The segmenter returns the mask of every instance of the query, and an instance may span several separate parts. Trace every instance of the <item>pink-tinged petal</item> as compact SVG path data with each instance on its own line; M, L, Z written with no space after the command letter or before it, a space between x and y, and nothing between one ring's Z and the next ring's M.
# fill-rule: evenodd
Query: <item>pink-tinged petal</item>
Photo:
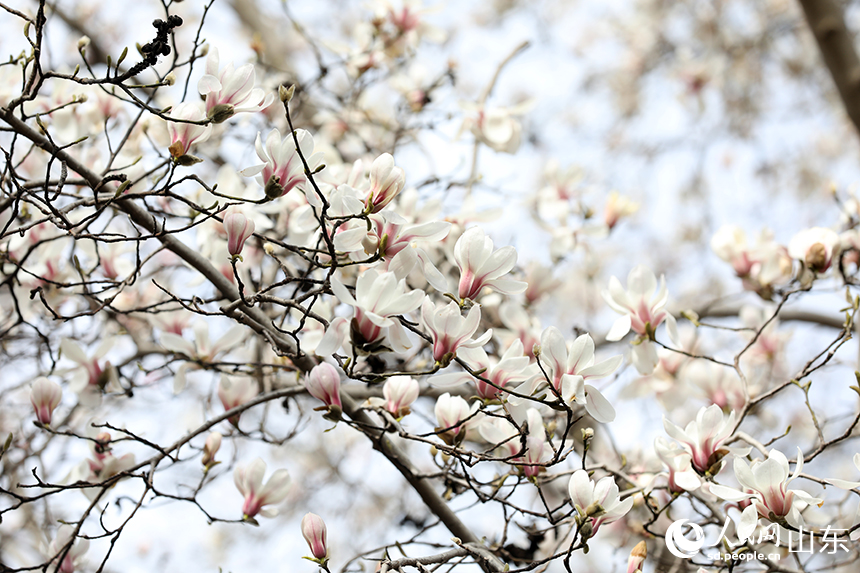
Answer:
M749 494L718 484L711 484L709 489L711 493L724 500L731 502L737 502L746 500L754 497L753 494Z
M748 464L739 458L736 458L733 465L735 476L742 488L758 491L758 484L756 479Z
M207 75L202 76L198 82L198 92L204 96L212 92L219 92L222 88L221 84L218 78L213 75L205 74Z
M589 385L585 385L586 395L586 410L595 420L601 423L608 423L614 421L616 414L615 410L610 403L597 389Z
M621 314L628 312L633 306L630 301L626 292L617 278L613 276L610 278L608 291L602 292L602 296L609 306L615 311Z
M219 67L220 61L218 48L213 46L210 47L206 62L205 67L206 74L214 76L218 76Z
M509 272L517 262L517 254L516 249L512 246L505 246L493 252L481 266L478 272L484 277L491 279L495 279Z
M645 375L652 374L659 361L659 358L656 347L651 341L645 341L632 347L631 356L631 360L634 366L640 374Z

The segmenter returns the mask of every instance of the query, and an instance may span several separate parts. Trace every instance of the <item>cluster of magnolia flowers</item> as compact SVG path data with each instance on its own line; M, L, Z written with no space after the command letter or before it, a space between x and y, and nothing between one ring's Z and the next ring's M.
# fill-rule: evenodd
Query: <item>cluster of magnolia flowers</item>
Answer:
M846 262L857 263L860 244L860 236L857 229L851 229L839 234L831 229L820 227L809 228L798 232L786 247L776 242L769 230L763 229L755 244L750 244L743 229L734 225L728 225L719 229L711 241L711 248L721 259L730 264L738 277L742 279L745 289L755 292L768 301L773 297L774 290L789 283L792 279L797 278L802 286L809 287L815 279L828 273L840 259L840 255L844 250ZM800 266L796 273L793 261L800 261Z

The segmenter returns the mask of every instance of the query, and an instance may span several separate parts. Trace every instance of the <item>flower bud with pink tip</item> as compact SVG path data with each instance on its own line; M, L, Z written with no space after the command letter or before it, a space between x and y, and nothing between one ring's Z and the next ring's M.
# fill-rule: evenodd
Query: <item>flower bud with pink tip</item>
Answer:
M257 458L247 466L237 466L234 472L234 482L237 488L245 497L242 510L244 519L249 520L258 514L268 517L274 517L278 513L277 509L264 509L264 505L272 505L282 502L288 494L290 485L290 478L287 470L281 469L274 472L264 485L263 480L266 470L266 464L261 458Z
M248 238L252 236L255 230L255 224L253 220L249 219L243 214L237 211L231 211L223 218L223 226L227 235L227 248L230 255L234 257L239 257Z
M323 362L314 367L305 379L305 386L310 394L324 402L329 414L330 419L339 420L342 412L342 405L339 393L340 381L340 377L335 367L327 363Z
M321 517L312 513L307 513L303 518L301 524L301 530L315 560L322 562L326 560L328 552L326 541L327 532L325 524Z
M371 213L376 213L380 211L386 206L401 192L405 185L405 173L403 169L395 166L393 157L386 153L377 158L371 165L370 174L370 189L365 200L366 212Z
M407 376L395 376L388 379L383 387L383 394L386 400L385 409L397 418L400 418L407 415L411 412L410 407L419 396L419 383L412 378Z
M39 377L33 382L30 397L38 422L46 426L50 425L53 411L60 403L62 396L62 389L59 384L44 377Z

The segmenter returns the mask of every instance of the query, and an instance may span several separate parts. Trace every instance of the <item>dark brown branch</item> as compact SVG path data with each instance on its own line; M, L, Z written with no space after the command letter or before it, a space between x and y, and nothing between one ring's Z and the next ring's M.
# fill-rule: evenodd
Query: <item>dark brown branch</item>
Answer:
M853 37L846 27L843 10L835 0L800 0L809 26L822 53L825 62L835 83L846 111L856 129L860 132L860 59L855 48Z

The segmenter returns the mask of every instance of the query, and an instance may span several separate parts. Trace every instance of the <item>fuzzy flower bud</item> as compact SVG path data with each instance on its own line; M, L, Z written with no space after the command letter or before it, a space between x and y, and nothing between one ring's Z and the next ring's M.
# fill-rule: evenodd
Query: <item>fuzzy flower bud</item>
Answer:
M60 403L62 396L62 389L59 384L44 377L39 377L33 382L30 397L37 419L41 424L50 425L53 411Z
M321 517L312 513L307 513L303 518L301 524L301 530L314 558L318 560L324 560L327 556L328 551L326 543L326 537L327 533L325 524Z

